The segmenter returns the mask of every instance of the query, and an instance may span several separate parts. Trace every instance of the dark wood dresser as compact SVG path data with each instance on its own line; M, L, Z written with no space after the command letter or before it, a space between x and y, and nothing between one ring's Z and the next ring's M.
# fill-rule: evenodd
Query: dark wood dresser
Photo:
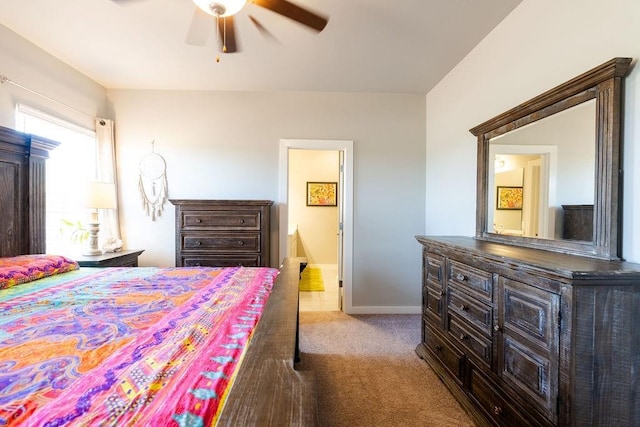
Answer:
M249 267L260 266L268 266L270 261L270 212L273 202L264 200L169 200L175 206L176 266L218 266L223 267L240 265Z
M79 257L74 258L81 267L96 267L100 268L107 267L138 267L138 257L145 250L122 250L115 252L109 252L94 256L88 256L84 255Z
M0 187L1 191L0 208L0 256L13 256L19 254L40 254L46 252L45 243L45 219L46 201L44 188L46 175L45 162L49 155L49 151L55 149L60 143L33 135L23 133L4 127L0 127Z
M593 426L640 426L640 264L610 261L488 242L465 237L438 237L416 236L423 249L423 280L422 341L415 351L425 359L479 425L523 426L530 425Z
M563 228L562 239L592 241L593 239L593 231L594 205L562 205L563 213Z

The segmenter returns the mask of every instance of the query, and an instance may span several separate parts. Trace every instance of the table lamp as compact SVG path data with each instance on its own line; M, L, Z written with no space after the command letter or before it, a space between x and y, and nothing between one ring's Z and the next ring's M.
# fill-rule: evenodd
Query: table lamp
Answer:
M117 208L116 201L115 184L111 183L97 182L93 181L87 183L84 190L83 199L84 207L91 209L90 214L90 218L88 222L88 227L89 236L88 245L83 255L92 256L101 255L102 251L98 246L99 220L98 209L113 209Z

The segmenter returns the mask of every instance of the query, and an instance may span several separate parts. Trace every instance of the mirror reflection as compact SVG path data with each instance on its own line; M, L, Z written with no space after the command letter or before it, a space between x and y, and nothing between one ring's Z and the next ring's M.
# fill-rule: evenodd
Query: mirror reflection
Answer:
M595 98L535 122L491 139L489 146L487 218L486 230L492 233L545 239L593 241L593 210L595 194L595 183L596 121Z

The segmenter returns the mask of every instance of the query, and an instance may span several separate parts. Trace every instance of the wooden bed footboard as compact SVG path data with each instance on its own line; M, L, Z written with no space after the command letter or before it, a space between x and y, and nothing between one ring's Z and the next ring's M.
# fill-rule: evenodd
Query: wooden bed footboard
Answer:
M302 372L294 370L294 361L297 353L299 262L293 259L285 259L273 290L268 300L261 318L254 332L251 342L229 394L217 424L223 426L315 426L317 422L317 410L315 384L310 372Z

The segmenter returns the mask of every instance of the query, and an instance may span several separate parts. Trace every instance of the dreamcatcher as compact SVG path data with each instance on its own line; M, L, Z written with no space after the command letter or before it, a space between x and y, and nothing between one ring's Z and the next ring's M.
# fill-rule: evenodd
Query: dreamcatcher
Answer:
M141 159L139 165L139 183L138 187L143 203L143 208L147 216L151 216L152 221L155 221L156 217L161 215L164 203L167 199L168 191L168 187L166 173L166 163L163 157L155 152L154 141L152 141L152 151Z

